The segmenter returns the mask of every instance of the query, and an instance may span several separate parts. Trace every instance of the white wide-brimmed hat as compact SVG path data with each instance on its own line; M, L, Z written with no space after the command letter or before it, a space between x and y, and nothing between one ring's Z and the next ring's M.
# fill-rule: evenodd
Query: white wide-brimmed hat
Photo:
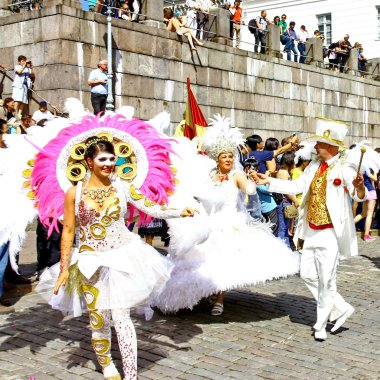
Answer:
M323 118L316 118L316 134L311 136L306 139L308 141L319 142L323 142L331 145L340 147L345 148L343 141L348 131L349 124L344 122Z

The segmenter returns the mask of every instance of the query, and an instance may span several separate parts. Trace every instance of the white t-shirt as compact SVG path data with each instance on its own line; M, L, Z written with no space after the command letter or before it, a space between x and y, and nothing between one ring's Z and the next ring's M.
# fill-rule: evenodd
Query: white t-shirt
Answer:
M25 85L29 88L31 88L31 84L32 84L30 76L31 74L31 69L25 66L21 74L18 74L17 71L22 69L22 65L16 65L15 68L15 75L12 86L18 88L22 88L24 84Z
M307 31L303 31L300 29L298 34L299 42L304 43L306 43L306 41L309 37L309 35Z
M45 119L50 120L54 118L53 114L49 111L47 110L44 112L40 112L42 111L38 110L33 113L32 118L36 123L36 124L41 120Z

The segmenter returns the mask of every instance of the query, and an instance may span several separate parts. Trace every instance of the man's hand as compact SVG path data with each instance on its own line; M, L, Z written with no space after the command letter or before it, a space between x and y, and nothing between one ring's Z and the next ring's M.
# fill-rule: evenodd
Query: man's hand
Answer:
M192 217L197 213L199 213L199 211L195 209L191 208L185 208L180 215L182 217Z
M258 185L262 185L269 184L270 182L270 177L267 175L255 172L256 173L252 173L252 178L255 182Z
M364 191L365 187L364 185L364 181L363 174L359 172L352 182L353 185L357 191L362 190Z

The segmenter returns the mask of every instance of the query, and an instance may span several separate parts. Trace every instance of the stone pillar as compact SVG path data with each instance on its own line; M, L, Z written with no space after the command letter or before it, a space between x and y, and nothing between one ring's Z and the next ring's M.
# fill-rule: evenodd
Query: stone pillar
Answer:
M7 0L0 0L0 17L2 17L9 16L11 13L8 7L8 4L11 2Z
M323 55L323 43L321 39L316 37L311 37L313 38L309 38L306 44L306 53L307 57L305 62L314 66L322 67L324 62Z
M273 57L282 58L281 48L280 35L281 31L281 27L277 25L273 24L269 24L267 27L266 40L266 48L267 46L266 52L269 56Z
M346 72L352 75L358 76L358 48L352 48L349 52L349 56L344 69L344 72Z
M222 8L212 9L211 13L216 16L210 16L210 21L212 25L211 30L211 40L221 44L228 45L230 40L230 17L229 19L230 12L227 10ZM213 20L212 18L216 18Z
M378 58L374 58L376 59L371 59L370 63L371 64L367 65L367 71L370 76L375 80L380 81L380 59Z
M140 13L145 16L140 16L140 19L143 19L142 23L151 26L164 28L166 26L163 22L163 16L164 0L144 0L142 3L142 8L140 11Z

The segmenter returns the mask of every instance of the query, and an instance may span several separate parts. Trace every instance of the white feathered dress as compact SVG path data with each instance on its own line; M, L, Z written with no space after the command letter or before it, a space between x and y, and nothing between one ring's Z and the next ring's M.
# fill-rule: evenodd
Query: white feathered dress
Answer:
M295 274L299 272L300 255L289 250L283 242L273 236L268 226L260 223L250 221L244 209L242 200L246 196L236 186L233 180L234 172L229 173L229 179L222 182L210 182L210 189L207 200L202 200L203 205L208 212L207 222L209 230L208 238L202 243L196 245L186 252L182 252L176 248L176 242L180 243L183 230L180 226L181 220L169 221L171 240L174 244L170 249L170 258L174 266L171 277L158 297L154 299L152 303L164 312L175 312L183 308L191 308L203 298L221 291L262 283L266 281Z

